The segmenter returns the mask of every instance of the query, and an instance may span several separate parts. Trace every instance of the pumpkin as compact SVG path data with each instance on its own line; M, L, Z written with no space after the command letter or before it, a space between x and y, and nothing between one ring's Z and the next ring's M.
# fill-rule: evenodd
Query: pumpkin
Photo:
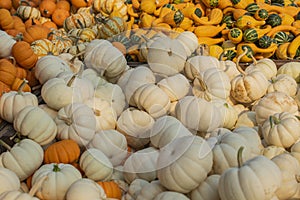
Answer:
M284 92L288 95L292 97L293 97L296 95L297 91L297 82L290 76L286 74L280 74L276 76L271 78L271 84L268 86L267 93L278 91L279 92Z
M52 15L56 8L56 3L52 1L42 0L40 4L39 5L39 10L41 14L41 16L49 18L51 18Z
M107 18L103 17L105 18L98 18L98 22L99 20L102 24L99 29L97 38L100 39L107 39L120 34L126 31L127 30L127 26L124 19L120 17L115 17Z
M48 146L44 152L44 162L45 164L56 163L63 163L68 164L76 162L79 158L80 154L80 148L78 144L73 140L69 139L65 139L65 140L58 141L53 143Z
M246 73L249 72L254 69L257 69L263 73L269 81L272 77L276 76L277 72L277 67L275 63L272 59L266 58L261 59L257 61L256 61L254 57L254 62L249 66L247 67L245 71Z
M36 56L41 57L48 55L52 55L56 56L59 55L59 52L55 45L50 40L46 39L40 39L32 42L30 46Z
M34 67L38 59L38 57L31 48L29 43L28 43L24 41L19 41L15 43L12 48L12 55L15 59L18 64L22 67L26 69L30 69Z
M100 13L104 16L106 17L111 16L114 12L118 12L119 15L125 20L127 20L127 6L123 1L119 0L94 0L92 6L93 10L97 12L95 13Z
M38 106L38 101L37 97L33 94L29 92L22 92L23 88L27 82L23 81L22 85L19 87L18 91L11 91L3 94L0 100L0 107L2 108L0 111L0 117L8 122L13 123L13 122L16 117L17 113L25 107L30 105L34 106Z
M41 17L41 13L40 12L37 8L29 6L22 5L18 7L16 11L17 15L25 21L30 18L35 19L39 19Z
M13 84L14 80L16 77L16 73L15 60L12 58L11 60L7 59L0 59L0 74L1 76L0 81L8 85L9 86ZM11 61L12 59L12 63Z
M126 139L124 135L115 130L104 130L100 131L97 131L92 140L88 143L87 148L95 148L101 150L109 159L113 166L117 166L121 165L127 156L127 143Z
M136 199L139 194L140 194L141 190L144 186L148 186L149 184L149 182L145 180L141 179L138 178L138 179L133 180L130 184L127 191L124 196L125 199Z
M70 103L63 107L59 110L56 119L55 117L55 122L57 126L57 138L62 139L71 139L75 141L81 147L87 144L94 136L96 129L96 120L93 112L91 108L86 105L82 103Z
M52 14L51 18L54 23L59 27L63 27L64 23L64 22L70 15L70 11L65 9L59 8L57 4L57 10L56 8ZM61 2L65 2L63 1L58 1Z
M149 140L150 136L149 133L154 123L154 120L152 116L146 112L132 107L129 107L121 113L121 114L117 120L117 125L116 129L123 134L124 134L127 140L128 145L134 148L135 149L142 149L145 145L149 143L150 139Z
M118 185L115 181L108 181L104 182L98 181L97 184L99 184L103 189L108 199L109 198L121 199L122 195L122 191Z
M297 62L288 62L284 64L278 69L278 73L276 74L287 74L294 78L298 84L300 82L300 78L299 74L300 70L300 64Z
M12 146L10 149L7 145L6 148L8 148L8 151L4 152L0 155L0 166L4 167L11 170L11 171L15 172L19 179L22 181L29 177L35 171L39 168L43 161L43 150L41 146L37 143L30 139L24 139ZM23 159L26 158L28 159Z
M191 200L206 200L204 199L216 200L220 199L218 192L218 185L220 177L220 175L214 174L209 176L196 188L189 193L190 195Z
M6 183L2 185L0 191L0 195L5 192L14 190L18 190L20 187L20 181L18 177L14 172L9 169L2 167L0 167L0 179L2 183Z
M66 31L65 33L64 29L61 28L57 30L52 30L52 32L50 32L50 36L49 38L56 48L59 53L63 52L65 48L68 48L72 46L73 45L73 41L68 37Z
M246 111L244 112L239 115L235 125L236 128L245 126L246 127L253 127L257 126L256 119L256 113L253 111Z
M10 0L3 0L5 1L1 1L0 6L0 8L3 8L9 10L12 8L12 1Z
M266 120L268 120L270 116L276 113L287 112L296 115L298 114L298 107L296 101L285 93L281 92L273 92L266 94L264 97L259 100L254 110L256 114L256 120L258 124L259 125L263 124Z
M34 41L39 39L43 39L47 38L50 31L51 30L41 25L33 25L29 27L28 27L24 33L23 34L23 41L28 42L30 44Z
M14 22L12 17L9 11L9 10L2 8L0 8L0 26L2 30L13 29L14 27Z
M151 129L150 136L150 138L151 144L155 147L160 149L166 146L176 138L182 137L185 136L192 135L192 134L179 120L174 117L167 115L159 118L155 121Z
M90 68L89 69L85 69L82 73L82 76L86 78L91 81L94 86L95 90L98 86L104 85L103 84L107 83L106 79L104 77L100 77L96 71Z
M41 145L45 145L49 143L56 137L57 129L56 125L52 118L43 110L37 106L32 105L28 105L18 112L14 119L13 124L15 130L19 132L20 132L21 135L26 136L31 139L40 144Z
M232 129L234 128L238 118L238 114L236 110L235 110L233 106L232 106L224 100L216 100L214 101L213 101L217 108L220 110L220 114L222 118L222 127L225 128Z
M157 160L157 175L160 182L163 186L170 190L177 192L186 193L191 191L196 188L199 184L205 180L209 171L211 171L213 163L213 157L211 149L206 141L202 138L198 136L183 136L175 139L164 148L161 149ZM202 173L192 173L195 171L192 169L198 169L196 170ZM193 170L181 170L187 167Z
M273 162L269 159L263 156L257 156L242 163L241 154L242 147L239 151L239 163L238 167L231 168L225 171L220 177L218 190L221 199L227 200L256 199L270 199L274 196L277 189L281 186L282 178L281 172L278 166Z
M270 145L266 147L265 147L262 152L262 155L270 159L271 159L276 156L284 153L286 153L288 152L284 149L286 148L276 146L274 145Z
M216 106L211 102L209 102L204 99L199 98L194 96L185 96L184 98L180 99L175 108L175 115L177 119L181 121L183 125L187 127L188 129L203 132L209 132L221 126L222 124L222 119L220 115ZM190 118L191 113L193 113L194 118Z
M89 148L82 153L79 161L80 167L84 172L87 177L95 181L109 181L111 178L113 171L113 167L111 163L105 154L101 151L97 149L93 148Z
M105 199L106 197L106 195L104 189L98 184L94 181L90 179L86 178L82 178L77 180L71 184L67 191L66 196L65 195L66 200L79 200L87 198L88 199Z
M22 81L21 79L16 77L12 85L11 86L11 90L16 91L20 88L24 81L24 78ZM27 92L31 92L31 88L28 83L25 83L25 85L22 90L22 91Z
M4 31L2 30L0 30L0 42L1 40L0 45L1 45L0 52L0 57L2 58L7 57L11 55L11 51L12 47L16 42L16 40L15 40L9 35Z
M72 72L74 73L78 73L81 69L84 64L83 63L77 56L73 56L72 54L68 53L61 53L57 56L66 62L69 66ZM95 89L95 84L94 87Z
M160 193L153 199L156 200L166 200L171 199L184 200L188 200L189 198L183 194L178 192L170 191L165 191Z
M130 155L126 160L124 164L123 172L126 183L130 183L134 180L140 178L147 181L152 181L156 179L157 177L157 161L159 154L159 153L158 149L152 147L148 147L141 150L139 150Z
M94 23L94 18L90 13L86 12L77 12L79 13L72 14L66 18L64 20L63 24L63 28L64 28L66 32L68 32L72 29L77 28L87 28L91 27Z
M45 164L35 171L32 178L32 185L36 184L40 180L44 178L42 177L47 177L47 179L42 183L41 187L37 190L36 195L38 198L47 200L54 199L61 200L65 199L65 196L68 189L71 185L73 183L77 180L81 179L82 177L81 173L73 166L69 164L65 164L61 163L57 164L56 163L53 163L49 164Z
M198 40L196 35L192 32L188 31L183 31L185 32L181 32L176 38L178 40L182 43L186 52L187 56L191 56L193 52L197 49L198 45Z

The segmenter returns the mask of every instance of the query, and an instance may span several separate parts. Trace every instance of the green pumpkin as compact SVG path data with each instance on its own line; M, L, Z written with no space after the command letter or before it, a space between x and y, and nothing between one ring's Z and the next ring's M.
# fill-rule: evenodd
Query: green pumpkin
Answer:
M229 33L232 38L238 38L242 33L241 29L237 28L234 28L230 29Z
M247 11L253 15L257 12L256 11L260 9L260 7L256 4L258 3L250 3L246 8Z
M280 25L281 25L282 21L281 16L280 18L279 14L275 13L271 13L273 14L270 14L266 20L266 24L268 24L272 26L273 27Z
M222 20L222 24L225 23L226 23L228 29L229 28L233 28L234 22L235 21L232 14L227 14L223 16Z
M183 13L179 10L178 10L176 11L175 12L174 17L174 21L176 25L181 25L179 24L183 21L184 17Z
M261 48L266 48L270 47L273 41L272 38L266 35L262 36L258 41L258 46Z
M276 33L273 38L274 43L278 44L279 45L283 44L284 43L289 42L289 38L290 39L288 34L282 31L280 31Z
M118 42L122 43L127 49L131 44L131 40L129 38L122 34L120 34L116 35L112 36L114 37L107 39L111 42Z
M243 45L242 48L244 51L247 47L247 51L248 50L245 56L247 56L247 57L252 59L252 57L254 54L253 50L251 49L252 48L247 45Z
M233 58L235 58L237 54L236 51L232 50L226 50L225 52L224 50L224 55L222 56L226 57L226 60L233 60Z
M258 34L255 28L249 28L245 30L243 34L243 38L245 42L256 42L258 39Z
M260 9L256 12L258 13L258 17L263 20L266 20L269 16L269 14L267 10L265 9Z
M175 8L173 4L166 4L162 7L166 7L174 11L175 11Z

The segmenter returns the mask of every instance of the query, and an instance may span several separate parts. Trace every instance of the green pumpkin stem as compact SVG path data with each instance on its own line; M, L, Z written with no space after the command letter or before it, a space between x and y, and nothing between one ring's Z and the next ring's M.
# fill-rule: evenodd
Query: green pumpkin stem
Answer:
M296 115L294 116L299 120L300 120L300 116Z
M278 118L274 116L270 116L269 119L271 128L275 125L279 124L280 123L280 119L278 119Z
M21 85L19 87L17 92L18 94L22 94L23 90L25 86L28 82L28 80L24 79L23 80L23 81Z
M53 167L53 172L57 172L61 171L61 170L58 165L59 164L54 164Z
M67 83L67 86L70 87L71 87L77 75L78 74L74 74Z
M243 152L244 148L242 145L238 150L237 155L238 167L240 168L243 164L242 154Z
M207 89L207 85L205 83L199 75L197 75L194 77L196 78L194 79L199 81L199 87L201 91L204 91L205 97L206 100L210 101L212 100L211 97L205 92L209 89Z
M248 53L248 48L244 48L243 51L244 49L243 53L238 56L236 60L236 66L238 70L243 76L247 75L240 65L239 66L240 59Z
M7 143L0 139L0 145L2 146L9 151L13 148L7 144Z
M48 179L48 176L45 176L43 177L36 182L32 187L28 193L29 195L33 197L38 190L39 190L46 179Z

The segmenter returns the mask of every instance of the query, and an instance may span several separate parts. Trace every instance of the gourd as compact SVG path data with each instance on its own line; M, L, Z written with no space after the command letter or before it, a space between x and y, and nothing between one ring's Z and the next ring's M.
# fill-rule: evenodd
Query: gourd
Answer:
M254 17L248 15L244 15L242 16L237 19L235 24L237 28L239 28L244 31L245 30L248 28L252 28L259 27L265 24L267 22L263 21L259 21L254 18Z
M9 169L14 172L18 177L20 181L22 181L29 177L35 171L39 168L43 161L43 150L41 146L37 143L30 139L24 139L19 142L14 144L13 147L9 147L9 146L4 144L1 142L8 150L9 151L3 152L0 156L0 166ZM28 159L23 159L23 158L27 158Z
M274 92L274 91L283 92L287 94L292 97L293 97L296 95L297 91L297 84L295 80L290 76L286 74L280 74L276 76L271 78L271 83L268 88L267 93Z
M243 32L240 28L235 27L231 29L230 29L228 33L228 39L230 40L235 44L240 43L243 39Z
M271 13L273 14L269 14L269 15L265 22L273 27L278 26L282 24L282 18L278 15L280 14L275 13Z
M19 17L20 17L25 21L30 18L37 19L39 19L41 17L41 13L40 12L37 8L29 6L20 5L17 9L16 12Z
M56 136L57 132L57 127L55 123L51 117L43 110L37 106L31 105L27 105L22 109L18 112L14 119L13 124L15 130L21 134L21 135L26 136L41 145L45 145L50 143Z
M299 44L300 38L299 36L296 36L291 42L289 46L288 47L287 51L290 58L294 58L296 54L297 49L299 48Z
M217 200L220 198L218 192L218 186L220 175L214 174L209 176L198 186L198 187L190 192L189 195L191 199L192 200L203 200L208 199L213 200Z
M33 186L35 184L45 177L47 177L47 179L42 183L41 187L37 190L36 195L38 198L47 200L54 199L60 200L65 199L66 192L71 185L71 184L78 180L82 178L82 176L79 170L78 170L73 166L69 164L65 164L61 163L57 164L56 163L53 163L49 164L45 164L35 171L32 177L32 182Z
M0 43L1 47L0 52L0 57L2 58L7 57L11 55L11 51L12 47L16 42L16 40L15 40L9 35L4 31L2 30L0 30L0 37L1 41Z
M113 166L117 166L121 165L127 156L127 142L125 136L119 132L115 130L104 130L100 131L97 131L91 141L87 144L87 148L95 148L101 150L109 159Z
M124 19L120 17L113 17L109 18L104 18L99 20L102 22L102 26L99 29L97 38L100 39L108 39L116 35L118 35L126 31L127 30L127 26Z
M87 28L91 27L94 23L94 17L90 14L92 13L86 12L78 12L74 14L72 14L66 18L65 19L63 22L63 27L67 33L68 32L72 29L75 28Z
M89 148L82 153L79 162L80 168L83 170L87 178L91 179L95 181L106 181L110 180L113 173L113 167L110 161L105 154L101 151L95 148Z
M20 181L17 175L11 170L7 168L1 167L0 168L0 179L2 183L6 183L2 185L0 191L0 195L5 192L14 190L18 190L20 187Z
M86 178L81 178L72 183L68 189L66 193L66 200L73 200L90 199L106 199L106 195L105 192L101 186L94 181L90 179Z
M183 137L177 138L164 148L160 152L157 161L157 175L159 180L161 184L169 190L182 193L186 193L191 191L197 187L202 181L204 181L208 173L212 168L213 160L213 156L209 146L207 142L202 138L198 136L185 136ZM200 173L193 173L194 169L202 172ZM187 170L181 171L187 167L192 170Z
M38 57L31 48L30 44L24 41L17 41L12 47L11 55L12 54L18 64L22 67L26 69L32 69L35 65L38 59Z
M203 25L216 25L221 23L223 17L223 13L221 9L219 8L212 8L211 11L207 17L196 17L195 15L194 21L195 23Z
M269 25L267 25L263 28L249 28L244 30L243 34L243 38L245 42L256 42L258 40L271 30L272 27Z
M55 45L48 39L40 39L32 42L31 45L30 45L33 51L39 58L47 55L51 55L58 56L59 54L59 52Z
M19 87L18 91L13 91L7 92L3 94L0 100L0 107L2 108L0 111L0 117L8 122L13 123L14 120L18 112L25 107L29 105L36 106L38 105L38 100L36 96L30 92L24 92L22 91L27 81L24 80L20 87Z
M241 148L238 155L239 163L238 167L231 168L224 172L221 176L219 182L219 186L218 190L221 199L228 200L239 200L246 199L250 200L259 199L270 199L274 196L277 189L281 187L282 177L281 172L278 166L273 162L269 159L263 156L257 156L242 163L242 155L241 155L242 148ZM244 184L246 180L247 184ZM259 185L261 187L256 187Z
M152 147L148 147L141 150L139 150L130 155L126 160L124 164L123 172L126 183L130 183L134 180L139 178L148 181L152 181L156 179L157 177L157 160L159 156L160 153L158 149Z
M233 106L232 106L224 100L220 99L221 100L213 100L213 101L216 106L220 111L220 114L222 118L222 127L226 128L231 129L235 126L236 123L238 118L238 114L236 110L235 110Z
M57 138L62 139L71 139L75 141L79 146L83 146L87 144L94 137L96 129L96 120L92 109L86 105L82 103L70 103L63 107L59 110L56 119L55 117L55 122L57 126Z
M298 141L292 145L290 149L290 154L294 157L299 161L300 160L300 156L299 152L300 142Z

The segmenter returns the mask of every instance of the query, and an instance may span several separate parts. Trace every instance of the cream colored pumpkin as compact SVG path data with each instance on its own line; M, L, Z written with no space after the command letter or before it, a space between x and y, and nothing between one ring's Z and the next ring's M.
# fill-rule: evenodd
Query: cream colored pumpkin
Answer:
M206 100L193 96L186 96L180 100L179 101L176 106L175 111L176 118L181 121L183 125L187 128L191 130L196 130L202 132L209 132L219 127L221 127L222 123L222 119L217 108L214 104L214 103L206 101ZM190 117L193 116L192 118Z
M19 190L21 184L19 179L15 172L14 172L7 168L1 167L0 168L0 182L4 184L1 184L0 193L0 195L5 192L15 190Z
M0 155L0 166L9 169L15 173L21 181L22 181L29 177L33 172L39 168L43 161L43 156L44 156L42 147L37 143L30 139L23 139L18 143L14 144L14 146L10 149L8 151L4 152Z
M82 73L82 76L86 78L91 81L95 89L100 85L107 83L107 82L104 77L100 77L96 71L94 69L88 68L89 69L84 69Z
M300 88L298 88L296 95L294 98L297 104L299 109L300 109Z
M55 119L57 115L57 111L49 107L47 104L43 103L41 104L39 104L38 107L45 111L53 120Z
M140 149L150 142L150 131L155 121L147 112L143 111L131 107L122 112L117 121L117 130L123 134L124 134L127 140L129 146L133 147L135 149Z
M271 159L276 156L284 153L288 153L285 148L276 146L275 145L271 145L266 147L265 147L262 152L262 156L263 155L268 158Z
M262 125L261 129L263 137L267 145L274 145L282 147L287 148L291 147L300 137L300 123L296 116L288 112L282 112L280 113L274 113L276 114L270 116L269 118L270 119L265 121Z
M218 192L218 185L220 177L220 175L214 174L209 176L196 188L197 189L192 190L189 194L191 200L219 200L220 198Z
M66 62L70 68L73 73L78 73L83 65L84 65L82 61L77 57L69 53L61 53L57 56Z
M155 180L151 182L149 183L151 184L145 184L141 189L139 194L136 199L137 200L153 199L160 193L166 191L166 189L161 185L159 180Z
M224 100L214 100L213 102L215 106L219 109L222 120L222 127L224 128L233 129L236 123L238 118L238 114L236 110L229 104Z
M157 174L158 178L163 186L170 190L183 193L187 193L191 191L197 187L207 176L208 172L210 172L212 168L213 162L213 155L210 147L206 141L202 138L198 136L183 136L185 137L176 138L164 148L161 149L158 157L157 164ZM195 174L195 171L200 172Z
M291 61L291 62L284 63L278 70L277 74L287 74L294 78L297 83L299 83L300 81L300 75L299 77L300 69L300 64L299 62L295 62Z
M114 167L122 164L123 162L127 156L128 152L127 151L127 143L126 139L124 135L115 130L104 130L96 132L96 133L91 141L88 143L87 148L95 148L100 150L107 156Z
M107 199L106 196L105 192L101 186L94 181L90 179L86 178L82 178L77 180L71 184L66 193L66 200L79 200L86 199L103 200Z
M150 183L148 181L141 179L136 179L131 182L125 195L123 195L123 197L125 200L129 200L136 199L139 194L140 194L141 190L144 186L148 186Z
M296 95L297 89L297 82L290 76L286 74L280 74L275 77L272 77L270 81L271 81L271 83L268 88L267 93L274 92L274 91L283 92L287 93L289 96L293 97Z
M33 140L41 145L45 145L49 143L54 139L55 139L57 132L57 127L53 119L43 110L37 106L28 105L21 110L20 110L16 116L13 122L14 129L22 135L27 137Z
M294 156L300 163L300 141L298 141L292 145L290 149L290 152L292 156Z
M178 192L170 191L167 191L160 193L153 199L156 200L170 200L174 199L179 200L189 200L189 198L183 194Z
M177 101L187 95L190 89L190 84L188 80L184 75L180 74L177 74L172 76L164 78L157 83L158 87L162 89L169 97L171 102Z
M153 118L158 118L164 115L166 115L170 106L170 100L168 95L161 89L156 85L151 83L149 83L143 85L136 89L132 97L134 102L137 106L140 109L145 111L150 114Z
M57 139L71 139L81 146L85 146L94 136L96 131L96 120L94 116L93 110L86 105L81 103L72 103L64 107L59 110L56 119L55 117L55 122L57 125Z
M272 77L276 76L277 72L277 66L275 62L271 59L267 58L264 58L257 61L256 60L250 65L246 68L245 72L247 73L253 70L258 70L262 72L269 81Z
M147 58L147 63L148 63L151 70L155 73L162 74L167 76L171 76L176 74L182 71L184 67L187 57L186 52L184 46L180 41L176 39L172 39L169 37L161 37L155 40L151 44L148 49Z
M105 154L101 151L95 148L89 148L82 153L80 157L79 163L80 167L84 172L87 178L91 179L95 181L106 181L110 180L113 172L113 167L110 161Z
M242 112L238 117L237 121L235 125L235 127L252 127L257 126L256 117L256 113L253 111L244 111L246 112Z
M263 123L267 120L268 120L270 116L276 113L287 112L296 115L298 114L298 107L296 101L285 93L281 92L273 92L267 94L261 99L260 99L255 107L256 119L258 125L264 124Z
M5 200L40 200L39 198L35 197L32 196L35 194L28 193L24 193L18 190L10 190L12 191L7 191L3 193L0 195L0 199Z
M30 105L35 106L39 105L38 104L38 97L30 92L23 92L22 90L24 86L28 81L24 81L21 86L20 86L18 91L11 91L3 94L0 99L0 117L8 122L13 123L14 120L18 112L24 108L25 107Z
M56 56L51 55L47 55L40 58L38 60L35 66L35 76L39 81L42 85L43 84L50 79L57 77L57 75L63 72L72 72L67 62L66 62L62 59Z
M140 65L135 68L130 69L123 73L121 77L119 79L117 83L121 88L124 92L127 103L134 106L134 101L133 103L131 99L133 94L137 88L145 84L150 83L155 83L155 77L152 71L147 67L143 65Z
M240 73L237 68L236 63L230 60L226 60L224 61L219 61L220 65L219 64L220 69L224 71L227 75L228 76L230 81L234 78L240 74Z
M108 80L111 80L114 84L117 80L125 70L127 65L127 62L123 54L115 47L108 41L103 39L93 39L87 46L85 50L84 58L84 62L87 68L91 68L96 70L101 76L105 76Z
M156 120L151 129L150 138L151 144L155 147L160 149L164 147L174 140L174 139L185 136L192 135L192 134L179 120L174 117L167 115L162 117L161 117Z
M95 130L100 131L100 130L104 130L115 129L117 120L117 113L109 102L98 97L94 97L90 99L88 99L83 103L93 110L94 115L96 122L96 126Z
M13 37L8 34L3 30L0 30L0 47L1 45L0 52L0 57L3 58L10 56L11 56L11 51L12 47L16 42L17 41L13 39Z
M45 177L47 177L47 179L42 183L41 187L37 190L36 195L38 198L46 200L51 200L55 199L57 200L61 200L65 199L65 196L68 189L71 185L73 183L77 180L81 179L82 177L80 171L70 164L65 164L61 163L57 164L56 163L52 163L50 164L46 164L42 165L39 169L35 171L32 177L32 182L33 186L35 184Z
M272 161L278 166L281 171L282 177L282 181L281 186L276 192L276 196L280 199L295 199L300 198L299 190L300 188L300 182L299 184L300 178L300 165L297 159L295 158L291 155L287 153L283 153L272 158Z
M184 31L180 33L179 34L176 38L178 40L182 43L186 52L186 54L188 57L192 55L193 52L197 49L198 45L198 39L196 35L193 32L189 31Z
M157 171L156 173L157 167L157 159L159 155L159 150L152 147L148 147L141 150L135 152L128 157L125 162L124 165L123 171L124 177L127 183L131 183L134 180L140 178L147 181L152 181L156 179L157 177Z

